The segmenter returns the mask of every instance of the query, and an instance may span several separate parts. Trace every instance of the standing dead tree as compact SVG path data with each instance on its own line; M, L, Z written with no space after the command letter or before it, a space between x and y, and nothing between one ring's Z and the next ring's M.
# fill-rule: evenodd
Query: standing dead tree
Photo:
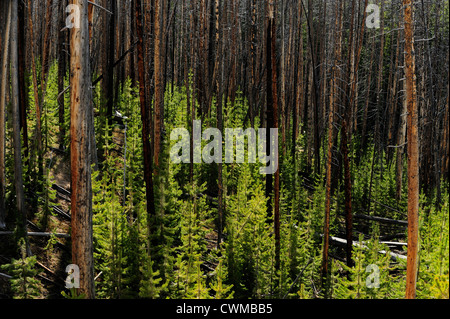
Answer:
M142 19L142 15L141 0L135 0L136 23L137 37L138 37L137 52L139 91L140 107L142 123L142 138L144 162L144 176L146 191L147 206L148 222L149 220L148 228L148 232L150 236L150 222L155 212L154 195L153 188L152 163L153 165L151 154L150 133L148 107L149 109L146 93L145 71L144 58L144 43Z
M271 122L267 121L272 125L267 127L267 132L270 132L272 128L278 128L278 106L277 83L276 43L276 32L275 9L276 4L274 0L269 2L268 8L267 41L267 100L268 118L270 113ZM279 269L280 265L280 251L281 247L280 234L280 209L279 205L280 199L280 178L279 167L274 175L274 186L273 188L274 194L273 198L274 202L274 222L275 244L275 269ZM270 144L272 139L270 138L269 133L267 133L267 150L271 149ZM270 178L265 182L272 183L272 178ZM278 153L273 155L278 156Z
M154 74L155 92L154 115L154 148L153 146L154 154L154 159L155 167L159 168L159 158L161 151L162 135L161 137L162 120L162 116L164 104L164 88L163 57L162 57L164 45L162 27L163 29L163 1L159 0L155 0L154 9L154 61Z
M413 4L412 0L403 0L404 12L405 57L406 98L407 109L408 113L407 118L407 142L408 164L408 245L407 262L406 285L406 299L415 299L418 264L418 244L419 222L418 218L419 204L419 165L418 114L416 91L415 68L414 43Z
M13 0L11 4L11 34L10 43L11 47L10 56L11 69L10 73L11 77L12 99L12 111L13 133L14 165L14 181L16 196L16 207L19 218L21 221L21 234L25 239L26 249L27 255L31 255L31 252L26 232L26 212L24 191L23 178L22 152L20 128L19 83L18 60L18 0Z
M322 263L322 276L323 284L325 284L328 276L328 256L330 232L329 230L330 226L331 198L332 167L333 145L334 138L333 138L335 110L336 108L338 92L338 64L341 58L342 42L342 19L343 3L341 4L336 4L335 33L334 57L331 74L330 87L330 107L328 117L328 144L327 157L326 180L325 210L324 231L324 237Z
M6 213L5 200L6 177L5 172L5 119L6 99L8 64L9 42L10 35L11 19L11 5L12 4L8 3L8 10L5 30L4 35L4 41L2 45L3 55L2 53L1 77L2 75L0 86L0 228L5 228Z
M90 70L88 10L88 0L72 0L71 4L79 7L79 28L74 27L70 29L70 107L71 121L70 125L71 141L70 153L71 163L71 212L72 262L80 268L80 288L79 293L90 299L95 298L94 279L93 246L92 203L91 170L91 158L90 154L91 148L92 103L91 74Z

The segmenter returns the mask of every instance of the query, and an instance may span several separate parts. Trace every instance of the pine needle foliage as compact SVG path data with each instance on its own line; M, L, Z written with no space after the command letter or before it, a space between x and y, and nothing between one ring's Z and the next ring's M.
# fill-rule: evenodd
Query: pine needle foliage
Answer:
M12 259L10 264L1 265L1 268L9 273L12 278L10 280L11 289L14 295L13 296L14 299L35 299L41 297L41 282L36 278L40 271L36 268L37 256L26 256L25 244L22 238L19 243L21 248L21 257L18 259Z

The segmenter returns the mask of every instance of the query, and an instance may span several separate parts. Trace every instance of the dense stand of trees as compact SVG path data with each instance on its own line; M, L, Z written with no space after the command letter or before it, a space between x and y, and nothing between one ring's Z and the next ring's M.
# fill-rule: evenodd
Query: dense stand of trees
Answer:
M154 263L162 262L153 253L166 242L162 217L165 211L162 186L168 178L166 155L170 146L168 130L173 124L169 106L177 90L182 90L186 101L176 112L184 115L183 124L191 133L187 179L180 178L181 184L207 181L206 193L214 199L217 210L214 217L216 249L227 243L226 222L230 206L226 199L230 194L227 164L217 163L212 170L205 169L209 177L200 177L194 162L194 120L201 120L222 131L237 108L242 115L242 124L248 127L279 128L278 171L264 176L266 221L274 231L274 271L281 271L283 259L282 206L284 197L293 200L302 187L310 197L324 185L321 231L321 281L327 298L330 284L330 245L336 204L345 218L346 262L347 267L354 267L354 215L362 212L371 215L377 204L374 195L377 181L394 177L396 210L402 210L405 199L408 224L408 251L406 277L406 298L415 298L418 267L419 205L421 191L438 210L445 206L448 192L449 138L449 47L449 4L444 0L375 0L377 11L367 10L370 1L288 0L255 1L191 0L70 0L27 1L13 0L0 3L1 84L0 89L0 230L17 226L25 242L27 255L32 255L27 234L27 221L38 200L25 201L43 193L48 199L48 152L69 150L70 169L72 262L80 266L82 284L79 292L94 299L93 178L103 178L112 154L109 140L114 139L114 121L125 121L120 107L127 84L136 88L142 156L141 182L144 188L147 229L146 251ZM57 62L57 121L52 128L59 132L56 145L49 140L48 112L51 68ZM363 170L369 178L363 195L355 194L357 168ZM12 162L14 177L9 176L5 155L14 154ZM9 226L7 211L20 217ZM7 192L14 192L15 205L8 204ZM379 12L379 27L370 27L375 21ZM290 169L294 170L295 182L289 179ZM266 151L271 149L268 129ZM124 185L123 204L128 199ZM14 190L9 190L8 183L14 183ZM192 202L197 194L189 194Z

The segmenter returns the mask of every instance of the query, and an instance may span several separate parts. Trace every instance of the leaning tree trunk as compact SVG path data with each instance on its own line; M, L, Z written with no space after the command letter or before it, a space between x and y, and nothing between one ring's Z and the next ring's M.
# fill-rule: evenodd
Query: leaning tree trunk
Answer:
M408 165L408 242L407 263L406 286L406 299L414 299L416 295L416 287L418 264L418 235L419 185L419 165L418 161L419 157L418 122L418 111L416 97L415 65L414 48L413 15L413 4L411 0L403 0L404 12L405 55L406 102L408 114L407 117L407 143Z
M71 28L70 33L70 106L71 122L70 126L71 142L70 154L71 160L71 214L72 262L80 268L80 288L79 293L90 299L95 298L94 281L93 248L92 209L91 164L90 150L91 146L91 132L92 119L90 113L92 109L92 100L89 46L88 5L88 0L71 0L71 4L78 6L80 14L80 28Z

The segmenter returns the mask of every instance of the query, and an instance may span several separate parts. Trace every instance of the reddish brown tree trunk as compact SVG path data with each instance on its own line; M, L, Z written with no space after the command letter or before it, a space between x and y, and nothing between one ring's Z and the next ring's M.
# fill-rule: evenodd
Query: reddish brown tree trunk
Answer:
M93 253L92 199L91 176L91 160L90 153L92 132L90 127L93 123L91 117L92 101L89 45L88 0L72 0L71 4L77 5L80 10L80 28L71 28L70 33L70 81L71 85L70 98L71 126L70 124L71 140L70 156L71 160L71 218L72 262L80 268L80 288L79 293L84 294L87 299L95 299Z
M138 40L137 48L138 54L138 70L139 92L142 126L142 138L144 162L144 178L146 190L148 225L148 231L150 236L151 220L155 212L153 185L151 147L149 137L150 139L150 133L147 100L146 95L145 71L143 54L144 50L143 34L141 0L135 0L136 28Z
M413 2L410 0L403 0L404 15L405 54L406 101L408 114L407 119L407 142L408 164L408 243L407 262L406 285L406 299L414 299L416 295L416 286L418 266L418 255L419 245L418 241L419 229L419 222L418 218L419 206L419 164L418 115L416 96L415 64L414 47L414 37Z

